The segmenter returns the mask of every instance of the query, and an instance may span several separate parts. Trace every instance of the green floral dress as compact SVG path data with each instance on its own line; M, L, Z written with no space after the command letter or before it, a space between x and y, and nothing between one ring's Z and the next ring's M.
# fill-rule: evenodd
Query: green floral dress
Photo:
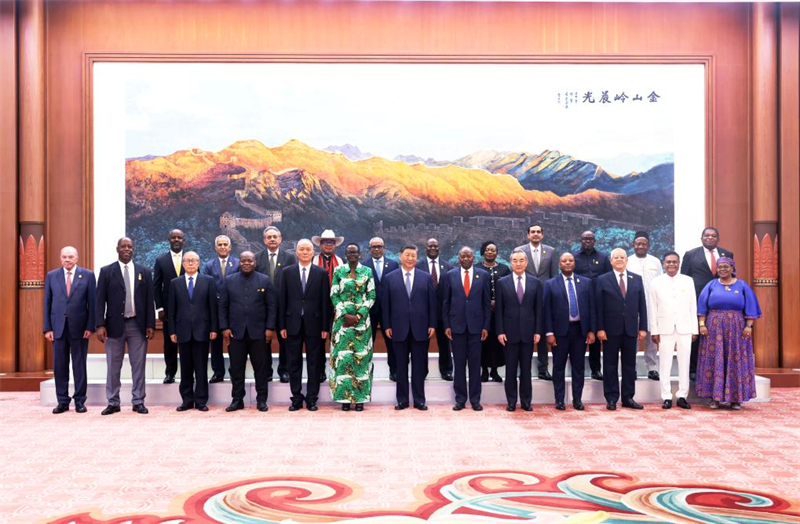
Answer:
M376 293L372 270L359 264L356 269L356 278L351 278L349 265L339 266L334 272L331 290L331 298L334 310L330 364L332 372L329 381L332 398L335 402L346 403L361 403L370 401L373 372L372 364L373 346L369 310L375 301ZM361 315L361 319L354 326L344 327L344 314Z

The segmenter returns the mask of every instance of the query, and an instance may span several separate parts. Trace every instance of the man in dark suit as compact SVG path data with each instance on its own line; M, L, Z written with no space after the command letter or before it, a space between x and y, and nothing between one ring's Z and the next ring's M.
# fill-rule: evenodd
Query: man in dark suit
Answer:
M204 263L202 267L201 273L214 279L217 302L219 299L220 290L224 284L224 278L229 274L236 273L239 269L239 259L230 255L231 247L231 242L229 237L225 235L220 235L215 240L215 249L218 256ZM223 336L212 337L211 344L211 366L213 374L208 383L214 383L223 382L225 375L224 351Z
M527 255L528 261L526 271L539 279L543 285L547 280L558 275L558 260L554 247L542 243L543 237L543 227L539 224L534 224L528 227L527 236L530 242L519 247ZM553 380L552 376L548 370L548 345L543 336L537 345L537 356L538 378L544 380Z
M276 226L267 226L263 233L263 239L266 249L256 254L256 271L269 276L276 291L280 289L281 274L286 267L297 263L296 256L280 248L282 241L282 234ZM289 383L288 362L286 347L286 340L278 331L277 341L279 348L279 358L277 370L281 383ZM271 358L268 370L268 380L272 382L273 372Z
M570 363L572 372L572 387L573 407L577 410L584 410L582 395L584 384L584 360L587 346L595 342L596 321L592 281L587 277L574 275L574 256L570 253L563 253L558 261L561 273L546 282L544 286L544 327L547 343L552 349L554 359L553 380L556 409L565 410L565 370L568 359Z
M718 277L716 269L716 261L721 257L734 258L733 252L718 247L719 233L715 227L706 227L701 234L701 240L702 246L687 251L684 255L680 273L692 278L695 286L696 296L699 297L705 286L712 280ZM693 382L696 377L697 359L699 343L699 338L692 341L691 348L690 371L690 377Z
M324 352L325 341L328 337L331 321L330 283L327 270L313 263L314 247L310 240L303 239L297 242L296 253L299 262L286 267L282 275L279 296L279 307L278 328L286 340L289 380L292 393L290 411L296 411L302 408L304 401L309 411L317 411L320 381L315 379L320 375L320 353ZM302 392L303 345L306 345L307 385L305 397Z
M157 314L159 319L162 323L164 338L163 352L166 368L163 383L167 384L174 383L178 367L178 351L177 344L173 343L168 335L169 331L168 320L169 316L167 308L169 285L171 280L184 274L182 264L183 248L185 241L184 233L179 229L174 229L169 232L168 240L170 248L169 252L161 255L156 259L153 271L153 281Z
M647 316L646 301L643 282L641 276L626 271L627 255L624 249L618 248L611 252L611 263L613 271L599 276L595 285L595 302L597 314L597 338L603 343L604 395L607 402L607 409L614 410L620 397L620 388L618 370L618 361L621 355L622 373L622 406L634 409L644 409L634 400L636 375L636 355L638 348L638 340L643 340L647 334Z
M385 245L383 239L379 237L375 237L370 240L369 245L370 255L364 263L364 266L369 267L372 271L375 282L376 296L375 302L370 311L370 318L373 341L373 347L378 328L380 325L387 353L387 361L390 371L389 377L391 381L396 381L395 367L396 363L391 339L386 336L383 327L382 321L381 298L381 285L384 275L399 268L399 264L395 261L387 258L384 255Z
M504 347L506 370L505 391L507 399L507 411L515 411L519 392L519 398L522 409L526 411L532 411L532 396L531 369L534 344L538 343L541 338L542 294L542 285L539 279L526 271L528 260L525 252L517 247L512 253L510 258L512 273L497 280L495 313L496 329L499 343ZM519 389L516 381L519 374Z
M437 239L431 237L426 244L426 256L416 264L416 268L429 273L436 295L437 300L436 337L439 355L439 368L441 376L444 380L453 381L453 367L450 349L451 345L450 340L444 335L444 326L442 314L444 288L439 285L443 276L453 268L452 264L440 259L440 245ZM425 367L425 376L428 376L428 364L426 358Z
M55 415L69 410L70 399L69 392L69 368L71 359L75 385L74 398L76 412L83 413L87 411L85 405L87 390L87 372L86 365L88 350L88 340L95 328L95 295L96 281L94 273L78 266L78 252L74 247L66 246L60 252L61 267L49 272L45 278L43 333L45 338L53 343L53 353L54 375L58 405L52 410Z
M255 255L249 251L245 251L240 254L240 271L226 276L224 285L220 293L219 308L219 325L224 337L229 342L230 372L232 387L232 401L225 411L230 412L244 409L245 383L245 371L248 355L253 366L257 395L257 410L263 412L268 411L268 389L267 372L271 358L269 343L275 335L277 312L277 299L276 292L268 276L255 271Z
M217 339L218 321L217 293L213 278L206 275L199 274L200 260L196 252L189 251L184 254L183 259L184 277L173 279L170 284L168 299L170 338L179 347L181 376L179 387L182 403L176 410L182 412L196 407L200 411L208 411L208 380L207 376L209 340Z
M436 295L430 275L417 267L417 247L412 245L407 245L401 250L400 259L401 268L388 274L383 279L381 294L383 321L386 336L392 340L396 359L396 410L409 408L409 398L408 361L411 356L412 369L411 384L415 409L427 410L424 388L429 341L435 334L435 327L437 320Z
M154 291L150 269L132 262L135 247L131 239L123 237L117 243L118 261L103 267L98 278L95 308L95 316L97 325L96 334L99 341L105 344L107 367L106 392L109 404L100 414L109 415L120 411L120 374L127 344L132 377L132 397L133 411L146 415L148 411L144 404L146 379L145 374L148 341L153 338L155 326Z
M597 277L612 270L610 260L606 254L595 249L596 238L593 232L588 230L581 233L580 240L581 249L573 253L575 261L575 274L591 279L593 285L597 284ZM603 375L601 371L601 345L599 340L597 340L590 346L589 355L589 360L591 372L591 377L596 380L603 380Z
M442 280L443 290L443 321L446 336L452 343L454 366L455 411L463 410L468 399L474 411L482 411L481 398L481 379L480 375L482 342L487 338L491 322L491 310L490 275L485 271L474 267L474 251L468 247L462 247L458 254L460 267L449 271ZM467 365L469 369L469 390L467 386Z

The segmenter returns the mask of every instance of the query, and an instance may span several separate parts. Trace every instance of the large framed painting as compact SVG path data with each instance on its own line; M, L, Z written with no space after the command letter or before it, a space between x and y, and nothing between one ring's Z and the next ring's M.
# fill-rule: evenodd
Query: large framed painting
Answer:
M95 268L112 256L117 238L127 234L137 242L137 261L151 266L156 256L167 250L167 231L180 227L187 236L186 248L212 258L215 236L228 234L236 251L263 249L262 232L270 224L280 228L287 248L328 228L365 248L371 236L383 237L390 257L408 242L422 247L427 238L438 238L444 257L454 259L460 246L478 247L488 239L498 243L502 259L525 240L528 224L542 224L546 242L560 251L577 249L581 231L594 230L601 250L631 246L635 230L648 231L653 254L694 246L704 225L707 183L707 63L591 63L554 63L523 59L483 58L466 61L417 59L357 60L259 60L251 62L93 61L91 71L91 175Z

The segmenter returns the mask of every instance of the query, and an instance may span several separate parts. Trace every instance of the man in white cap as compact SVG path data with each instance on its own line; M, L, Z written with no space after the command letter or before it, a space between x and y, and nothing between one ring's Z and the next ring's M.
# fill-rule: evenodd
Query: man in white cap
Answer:
M337 267L343 264L343 260L335 254L335 249L344 242L344 237L339 237L330 229L325 229L322 234L311 238L312 243L320 248L320 252L314 256L313 264L321 267L327 271L329 279L329 285L332 284L333 273ZM320 369L319 381L322 382L326 380L325 367L326 354L324 350L320 353L321 358L318 369Z

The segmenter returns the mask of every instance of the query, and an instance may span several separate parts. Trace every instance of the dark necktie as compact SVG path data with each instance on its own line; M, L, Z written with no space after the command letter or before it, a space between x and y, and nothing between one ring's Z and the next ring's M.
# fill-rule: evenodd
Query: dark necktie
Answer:
M620 274L619 281L619 285L621 293L624 299L626 296L626 285L624 279L624 274Z
M303 267L302 270L302 275L301 279L302 291L305 292L307 280L306 275L306 269L308 268Z
M518 280L516 289L518 301L521 305L522 304L524 296L524 291L522 285L522 276L517 276Z
M431 261L431 277L434 288L438 287L438 277L436 265L435 261Z
M270 280L274 280L275 268L276 268L275 263L275 258L276 254L274 253L270 253L269 268L269 274Z
M188 278L188 293L191 300L193 296L194 288L193 277L191 276L189 277Z
M578 313L577 298L575 290L571 276L567 278L568 288L569 312L570 318L578 318Z

